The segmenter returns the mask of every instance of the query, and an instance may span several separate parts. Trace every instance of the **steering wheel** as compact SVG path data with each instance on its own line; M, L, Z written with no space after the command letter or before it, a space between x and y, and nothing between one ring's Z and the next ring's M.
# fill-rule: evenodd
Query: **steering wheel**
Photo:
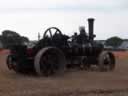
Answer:
M52 36L57 33L61 35L62 35L62 32L56 27L51 27L47 29L44 33L43 38L47 37L48 32L50 35L49 39L50 38L54 37ZM53 33L54 33L54 34L53 34Z

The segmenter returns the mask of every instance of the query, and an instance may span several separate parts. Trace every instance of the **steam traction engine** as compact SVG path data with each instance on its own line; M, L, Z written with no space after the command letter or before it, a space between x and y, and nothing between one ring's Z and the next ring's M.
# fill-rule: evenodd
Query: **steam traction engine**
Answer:
M89 31L88 36L86 33L85 35L85 30L82 28L80 28L80 35L77 35L73 37L69 37L69 36L63 34L58 28L54 27L49 28L45 31L42 39L38 41L36 45L35 46L31 48L27 48L27 46L19 44L19 45L12 46L10 53L7 58L7 65L10 70L15 70L13 71L22 73L27 72L34 72L38 75L50 76L51 75L58 74L62 73L71 66L79 65L82 69L89 69L92 65L96 65L99 71L110 71L114 69L115 67L115 58L112 52L106 51L104 51L104 49L103 45L96 42L94 40L95 35L93 33L93 24L94 20L93 18L89 18L88 20L89 26Z

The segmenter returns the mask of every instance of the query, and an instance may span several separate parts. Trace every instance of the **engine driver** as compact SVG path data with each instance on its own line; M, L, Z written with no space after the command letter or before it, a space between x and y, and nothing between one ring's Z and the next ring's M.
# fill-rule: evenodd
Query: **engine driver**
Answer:
M84 44L88 42L88 36L85 30L85 28L86 27L83 26L79 27L79 29L80 33L77 38L77 43L80 44Z

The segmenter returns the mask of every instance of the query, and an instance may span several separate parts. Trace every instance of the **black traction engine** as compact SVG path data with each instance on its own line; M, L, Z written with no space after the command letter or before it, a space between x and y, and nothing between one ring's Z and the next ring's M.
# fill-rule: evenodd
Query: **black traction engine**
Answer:
M81 69L85 69L87 70L91 68L92 66L96 66L99 71L110 71L114 69L115 67L115 57L112 52L104 50L104 46L101 44L96 42L94 39L95 36L93 32L93 24L94 20L93 18L89 18L88 20L89 26L89 30L88 35L86 32L84 27L81 27L79 28L80 32L79 34L75 33L74 34L74 35L70 37L62 33L59 29L55 27L51 27L47 29L44 33L43 38L37 42L37 44L33 47L28 49L26 45L19 44L17 45L13 45L11 49L10 48L10 53L7 58L7 65L10 70L14 70L16 72L24 73L29 72L33 72L41 76L41 75L48 76L62 73L69 68L71 68L75 66L79 66Z

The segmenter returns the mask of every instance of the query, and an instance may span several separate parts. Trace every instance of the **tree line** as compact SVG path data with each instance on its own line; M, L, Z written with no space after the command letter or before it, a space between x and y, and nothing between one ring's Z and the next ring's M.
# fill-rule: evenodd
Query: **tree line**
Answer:
M114 48L118 48L123 42L125 40L117 36L113 36L115 37L111 37L106 40L105 45L108 46L112 46Z
M4 30L2 33L1 37L0 35L0 40L4 48L9 48L13 45L25 44L25 43L29 42L29 39L27 37L23 36L22 36L19 34L13 31L9 30Z
M2 33L1 37L0 35L0 40L4 48L9 48L13 45L19 45L24 44L30 41L29 40L27 37L23 36L22 36L14 31L8 30L4 30ZM105 43L106 46L113 46L111 47L116 48L120 46L124 40L122 38L115 36L113 37L111 37L106 40Z

